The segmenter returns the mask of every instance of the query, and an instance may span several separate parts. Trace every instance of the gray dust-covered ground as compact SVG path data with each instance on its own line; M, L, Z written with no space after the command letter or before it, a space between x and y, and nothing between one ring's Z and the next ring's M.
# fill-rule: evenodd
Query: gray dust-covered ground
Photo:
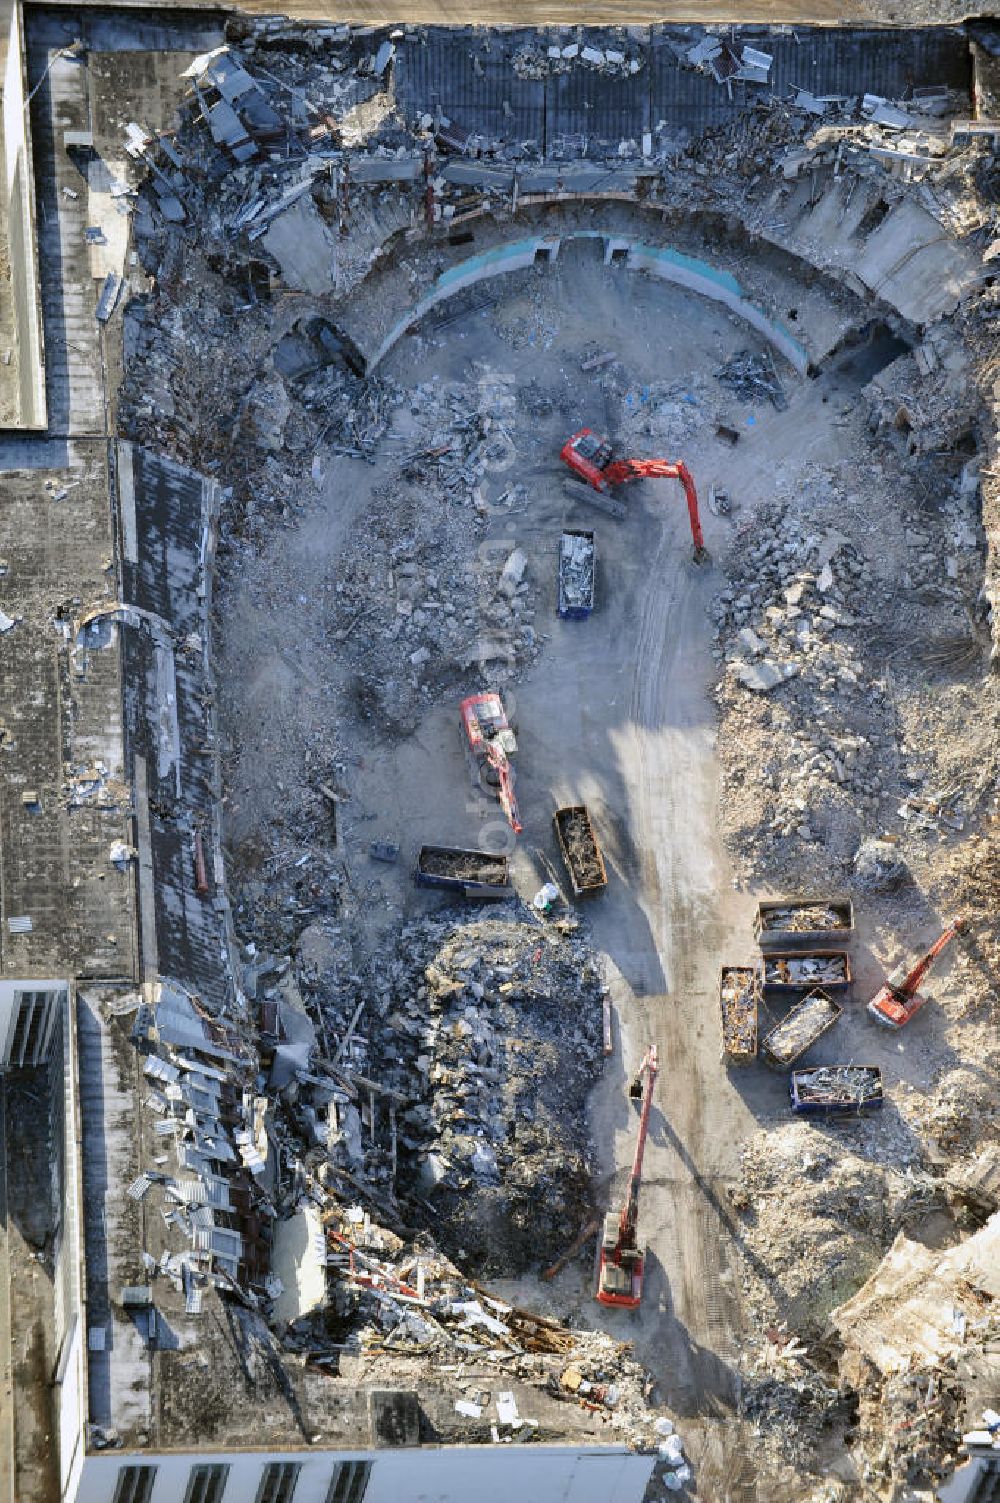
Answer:
M772 1315L786 1311L783 1293L733 1207L744 1142L785 1120L784 1083L764 1072L732 1079L720 1065L715 1007L719 960L748 958L751 899L733 864L746 833L731 746L717 741L740 717L712 696L729 641L716 598L755 542L755 517L786 516L790 557L829 513L877 577L902 569L900 515L920 500L898 450L871 442L862 391L880 361L843 360L815 381L781 368L788 408L741 400L715 379L722 362L758 341L719 307L601 265L595 251L581 244L464 313L456 306L400 344L381 373L389 419L371 463L320 449L312 487L258 548L234 552L223 598L222 662L229 736L228 829L245 919L303 861L312 886L287 898L268 943L294 943L295 910L323 908L346 924L359 964L437 902L411 885L412 857L423 842L512 849L497 807L471 784L461 750L456 707L463 693L498 685L518 726L517 788L525 829L514 854L515 886L527 899L558 866L550 819L558 804L586 801L604 845L611 885L584 916L585 934L602 961L615 1006L615 1055L592 1094L589 1127L598 1198L615 1204L634 1139L634 1116L622 1088L653 1038L664 1064L647 1157L641 1228L651 1251L642 1319L607 1315L607 1327L636 1343L675 1411L691 1420L726 1415L723 1427L706 1426L700 1459L706 1477L740 1479L736 1360L748 1330L744 1296L766 1288ZM632 487L627 520L618 523L568 496L558 462L559 445L583 423L610 434L618 451L685 459L698 481L712 568L695 568L680 488L667 481ZM587 622L561 622L554 608L558 533L565 524L595 529L598 549L597 610ZM528 1279L535 1299L585 1325L598 1319L585 1258L548 1290ZM951 1047L927 1036L916 1042L907 1091L929 1090ZM472 484L442 484L442 446L461 448L478 413ZM516 548L527 558L523 582L510 599L496 592L501 566ZM828 1408L816 1462L842 1453L842 1417ZM854 846L833 822L830 871L844 880ZM896 1049L853 1020L858 1049L897 1062ZM479 666L469 648L501 633L511 648ZM891 637L893 608L868 590L866 608ZM400 844L397 865L372 862L370 841ZM717 517L704 505L711 487L729 494L732 511ZM877 814L859 788L856 838ZM862 989L879 970L868 950L858 963ZM616 359L585 375L582 361L606 350ZM719 421L741 433L735 449L715 434ZM319 782L337 794L334 830ZM854 1288L871 1265L867 1241Z

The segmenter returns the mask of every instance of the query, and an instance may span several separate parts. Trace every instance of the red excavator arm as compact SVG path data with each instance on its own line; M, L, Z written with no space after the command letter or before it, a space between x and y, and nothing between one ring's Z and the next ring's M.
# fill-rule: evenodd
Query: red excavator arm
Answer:
M609 484L614 485L641 478L674 478L681 481L686 497L696 561L700 562L706 555L699 513L697 494L692 475L683 462L670 462L658 459L627 459L609 464L604 473Z
M523 828L519 818L519 811L513 785L512 767L501 747L490 745L487 752L487 759L497 776L497 792L499 801L515 834L521 833Z
M894 989L906 997L916 992L935 959L966 926L965 921L960 918L953 921L943 932L923 956L905 976L901 983L894 985Z
M610 445L586 427L570 438L559 453L562 461L582 479L600 492L635 479L648 478L680 479L686 496L696 564L704 562L708 557L700 521L697 494L693 478L683 462L672 462L661 459L628 459L612 461Z
M614 1213L607 1215L600 1250L596 1299L603 1304L636 1308L641 1302L644 1273L644 1255L638 1247L638 1216L643 1160L655 1083L658 1072L658 1052L655 1044L649 1047L637 1077L637 1083L645 1072L646 1080L635 1153L624 1204L615 1228Z

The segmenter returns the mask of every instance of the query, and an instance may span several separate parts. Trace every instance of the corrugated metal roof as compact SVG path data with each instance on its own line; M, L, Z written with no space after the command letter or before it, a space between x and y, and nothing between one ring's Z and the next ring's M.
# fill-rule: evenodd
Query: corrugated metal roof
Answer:
M911 86L939 84L968 92L972 76L968 42L960 28L940 27L918 29L770 28L749 26L723 33L739 55L745 45L774 57L766 85L732 80L728 89L708 75L680 64L677 53L685 53L706 36L702 28L654 27L646 40L631 34L626 45L617 39L613 44L630 55L642 55L645 64L638 74L622 77L576 64L542 82L517 79L510 58L528 40L542 48L566 40L557 34L518 30L489 38L490 51L484 49L484 38L443 28L429 31L423 40L401 44L396 66L397 96L407 119L441 110L464 132L479 131L510 146L534 138L550 153L562 137L588 137L593 151L598 141L616 151L620 140L640 140L642 133L663 123L667 131L696 133L728 120L758 97L785 96L793 85L820 94L855 96L868 92L898 99ZM606 45L601 33L587 38L597 46Z
M546 150L551 153L560 137L579 135L587 138L589 155L593 153L598 143L615 151L621 141L632 140L640 144L643 133L649 129L650 99L650 78L648 64L636 74L623 77L603 74L596 70L580 66L549 79L546 86Z
M424 39L400 43L395 63L396 95L401 111L410 123L423 113L443 112L462 132L476 132L512 146L531 139L542 145L545 113L545 83L518 79L510 63L516 48L535 39L537 33L524 29L489 35L449 28L430 29Z

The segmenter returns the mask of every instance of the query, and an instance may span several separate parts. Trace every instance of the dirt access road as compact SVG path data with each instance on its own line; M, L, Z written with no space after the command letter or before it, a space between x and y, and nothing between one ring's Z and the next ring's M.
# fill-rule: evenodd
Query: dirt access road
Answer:
M581 246L510 286L495 306L429 325L396 349L387 370L407 391L435 379L461 382L473 407L482 370L509 375L516 402L509 422L517 464L483 487L499 492L517 479L528 494L508 511L497 507L486 542L498 564L515 545L525 550L536 596L540 656L518 684L501 686L519 727L517 790L525 828L513 858L516 887L529 899L552 867L562 881L551 816L561 803L587 802L610 872L607 892L583 907L595 947L606 954L615 1007L615 1054L593 1096L591 1126L604 1204L619 1206L635 1142L636 1115L625 1090L650 1041L658 1042L661 1061L641 1209L641 1231L650 1248L645 1300L637 1316L596 1306L590 1271L580 1259L552 1286L520 1281L517 1292L582 1324L602 1324L637 1347L684 1426L704 1497L754 1498L752 1475L734 1412L737 1385L732 1365L741 1328L738 1227L727 1207L726 1186L738 1177L740 1145L759 1125L787 1116L784 1079L762 1069L732 1076L721 1066L717 1003L718 965L751 959L751 895L734 890L719 832L710 599L724 583L718 562L742 517L780 488L795 495L812 465L836 465L846 439L837 424L846 393L821 380L800 382L784 371L791 403L784 413L737 402L713 378L721 359L755 342L753 334L712 304L600 265L596 250ZM338 740L349 749L338 844L356 892L369 892L352 933L372 945L389 936L406 916L435 909L438 899L411 886L412 859L421 842L496 847L503 833L497 805L471 788L461 750L456 697L431 701L416 734L394 742L349 719L351 664L331 653L310 657L304 619L364 511L373 485L391 478L413 433L413 414L403 404L374 466L334 460L316 513L291 532L279 532L230 605L228 685L252 662L257 684L294 657L302 684L274 701L274 726L263 719L272 696L258 694L250 709L261 726L256 758L243 760L242 808L259 814L280 787L300 778L281 728L286 715L334 713ZM727 487L740 505L733 522L704 516L712 568L695 568L682 491L670 481L630 487L628 520L619 523L567 496L557 454L565 437L585 422L629 439L638 452L687 459L704 496L711 483ZM594 527L598 537L597 605L590 620L563 622L556 615L558 540L563 525ZM612 372L581 375L580 362L596 343L623 356ZM402 843L399 867L375 866L366 855L372 839ZM720 417L744 433L736 450L715 437ZM648 412L665 380L678 398ZM275 601L299 595L302 612L275 610ZM466 693L482 685L471 670Z

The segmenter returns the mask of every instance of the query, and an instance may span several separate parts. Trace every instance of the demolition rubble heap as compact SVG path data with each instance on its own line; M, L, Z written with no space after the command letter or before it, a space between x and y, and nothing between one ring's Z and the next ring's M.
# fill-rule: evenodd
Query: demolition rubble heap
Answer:
M364 1184L392 1225L428 1226L444 1249L478 1274L511 1274L553 1261L592 1212L584 1105L587 1091L600 1071L604 985L584 942L568 919L545 926L527 908L518 916L472 921L460 913L407 925L390 954L374 957L356 972L349 945L317 924L300 935L296 964L261 962L259 1002L272 1033L297 1031L309 1046L276 1044L271 1078L283 1107L276 1127L288 1165L302 1164L335 1195ZM304 1060L314 1042L317 1055L308 1067Z
M355 816L343 790L352 745L336 724L342 706L390 742L407 735L478 666L493 684L516 680L545 649L536 625L537 581L521 548L475 560L488 512L515 517L531 503L530 487L513 479L487 506L481 479L511 438L488 371L477 394L469 380L422 380L408 391L366 367L364 279L386 259L416 299L441 268L409 252L422 236L446 265L466 213L500 224L520 212L515 168L538 168L537 141L515 147L459 126L440 109L408 119L391 88L396 38L326 28L308 41L280 22L238 22L231 46L192 64L188 106L175 132L129 127L129 149L145 175L133 224L142 265L151 280L128 310L120 426L136 442L165 450L227 486L219 568L225 581L253 573L275 528L306 522L329 457L369 460L373 483L342 502L348 539L312 595L288 574L262 579L296 667L325 652L350 693L305 685L320 714L287 717L281 728L303 767L301 786L277 788L261 850L234 839L233 912L253 1022L233 1159L279 1243L282 1226L322 1249L308 1306L291 1294L297 1280L226 1256L229 1227L198 1214L197 1146L135 1194L162 1201L176 1243L148 1276L192 1305L236 1290L286 1352L311 1371L449 1385L448 1405L482 1439L549 1434L518 1383L622 1433L632 1445L655 1446L665 1433L646 1410L648 1383L625 1349L490 1296L480 1279L535 1270L560 1254L593 1217L584 1105L599 1072L604 985L583 931L516 906L501 919L449 911L397 928L388 939L367 912L381 900L334 854L336 826ZM724 829L743 876L821 894L858 888L870 894L876 940L918 907L914 875L934 898L946 891L980 920L995 914L996 880L987 836L950 844L991 811L998 767L980 675L990 652L990 582L983 567L988 475L969 456L980 439L984 379L979 366L996 290L984 285L954 322L931 323L920 340L903 317L892 319L900 348L843 407L843 461L810 463L793 481L778 472L758 505L710 496L713 515L731 520L713 609ZM978 1149L996 1121L976 1085L958 1068L938 1071L928 1096L902 1086L880 1125L877 1157L852 1120L831 1140L803 1122L763 1132L747 1146L743 1178L730 1192L747 1254L743 1295L757 1333L746 1342L744 1411L767 1453L812 1470L808 1437L816 1431L858 1443L858 1472L879 1483L904 1478L900 1429L878 1432L878 1403L887 1413L913 1402L912 1373L879 1374L830 1345L828 1315L876 1275L887 1244L947 1202L937 1155ZM762 97L733 124L686 139L664 130L599 152L650 207L720 215L779 245L784 197L802 175L878 185L885 213L916 198L978 253L997 232L986 146L950 131L950 101ZM714 427L735 446L734 405L784 413L792 380L769 353L740 348L711 377L653 382L636 395L613 354L594 344L581 365L620 420L615 442L676 451ZM525 82L588 72L621 80L643 70L644 55L622 35L599 47L517 45L510 76ZM761 51L717 38L674 47L676 64L724 87L765 83L770 61ZM950 1457L961 1382L935 1370L933 1418L905 1480L919 1483ZM512 350L550 349L553 315L539 294L491 324ZM968 1019L947 992L941 1010L960 1061L973 1042L984 1070L996 1059L981 1016ZM519 417L576 412L573 378L545 389L529 381L516 392ZM191 1068L163 1047L154 1109L182 1141L175 1108ZM240 760L265 761L273 734L263 715L242 725L227 779L236 788ZM803 960L764 962L764 980L846 983L846 975ZM742 1045L755 1024L753 978L739 986L733 1026ZM500 180L485 190L449 170L487 163ZM828 267L832 301L857 295L842 268ZM597 148L561 140L556 153L569 168ZM377 335L390 313L368 307Z
M260 1055L239 1024L211 1018L192 997L163 984L150 1005L131 995L111 1000L98 1026L109 1041L117 1108L138 1126L135 1138L114 1139L110 1171L121 1178L111 1204L113 1280L127 1280L120 1313L97 1269L90 1276L94 1310L108 1309L125 1344L135 1321L154 1350L161 1321L188 1333L184 1347L213 1350L224 1321L238 1347L265 1354L257 1395L273 1389L275 1438L296 1404L336 1435L346 1419L337 1379L419 1390L425 1427L464 1442L561 1438L577 1432L652 1452L673 1428L648 1405L652 1383L628 1345L497 1298L440 1248L457 1242L464 1262L516 1270L553 1255L590 1211L588 1166L567 1140L583 1135L582 1098L597 1066L601 990L591 963L574 937L514 919L471 926L446 918L414 926L402 937L400 956L365 977L361 1003L348 1014L327 1005L310 1024L294 975L310 999L321 976L329 984L337 949L316 933L306 936L295 971L259 956ZM229 1416L200 1400L199 1364L177 1357L179 1386L157 1422L165 1442L194 1426L209 1439L245 1422L242 1401ZM596 1026L582 1027L579 989L568 1004L573 976L580 976ZM575 1038L576 1071L562 1067L556 1041ZM129 1439L120 1425L96 1440L110 1446ZM221 1372L233 1355L225 1342L215 1357ZM346 976L337 996L355 1002Z

